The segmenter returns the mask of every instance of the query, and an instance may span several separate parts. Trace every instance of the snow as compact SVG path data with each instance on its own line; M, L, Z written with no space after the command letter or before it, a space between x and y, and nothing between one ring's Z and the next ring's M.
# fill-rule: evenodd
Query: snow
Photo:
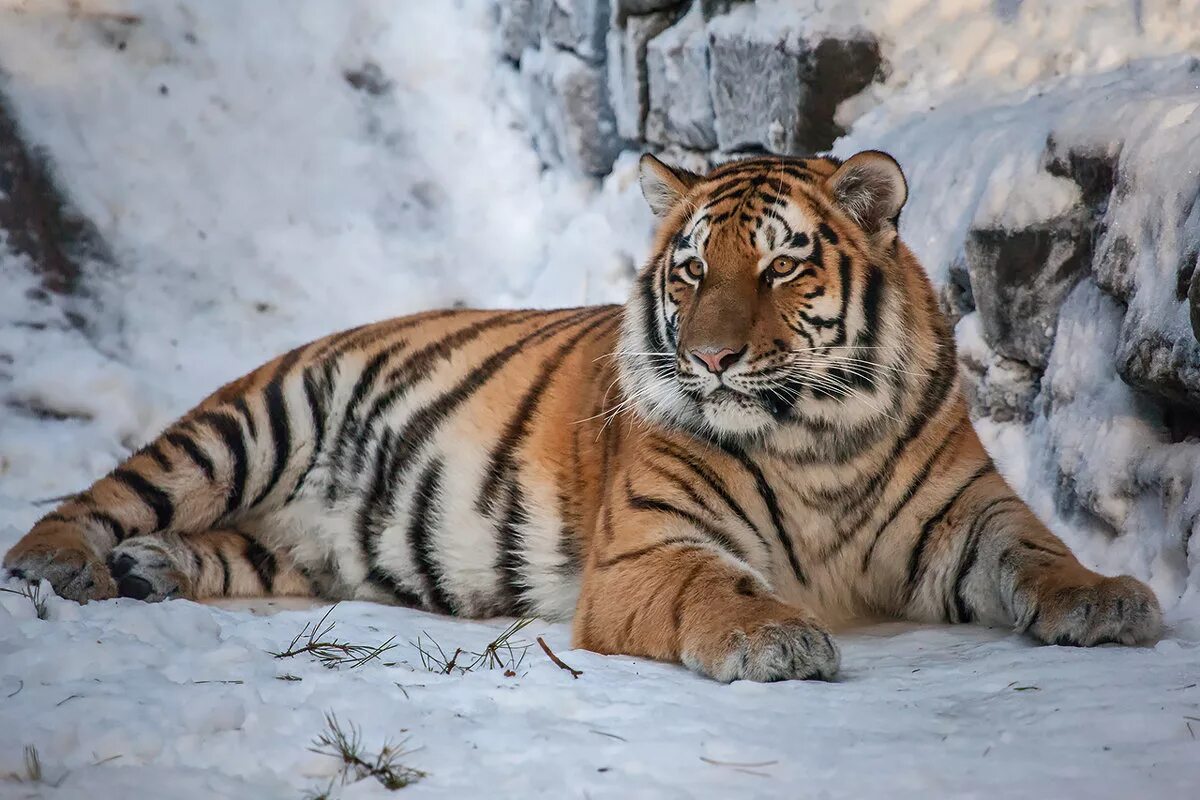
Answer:
M347 640L376 644L395 634L402 645L362 668L328 670L305 656L279 661L264 651L282 649L320 609L259 615L179 601L153 605L123 600L81 607L53 599L50 621L32 619L7 595L0 600L13 616L0 618L5 663L0 692L6 717L22 723L0 729L0 774L19 770L22 744L37 744L47 779L62 782L42 797L91 799L168 786L171 798L296 797L329 784L338 764L307 749L329 711L360 726L367 749L405 738L405 764L429 774L402 792L410 797L463 797L485 791L498 797L874 797L1189 797L1200 774L1200 758L1187 722L1200 715L1195 644L1168 640L1152 648L1039 648L1018 637L975 627L878 626L843 636L844 671L836 683L715 684L674 666L568 650L567 627L536 623L517 636L544 636L551 649L582 675L575 680L533 647L512 678L497 669L447 676L425 670L412 641L479 650L507 623L457 621L402 609L347 603L333 609L337 633ZM382 797L388 794L370 780L347 789L345 797ZM0 795L22 797L29 784L0 784Z
M403 791L411 796L764 797L965 796L1192 797L1200 777L1200 550L1171 536L1200 515L1197 444L1168 445L1112 368L1122 308L1090 286L1080 286L1066 304L1046 380L1060 414L1042 427L981 422L980 430L1006 475L1088 564L1149 579L1168 610L1169 634L1153 648L1044 648L998 630L882 625L840 633L844 668L838 682L719 686L673 666L570 650L567 627L536 622L520 636L540 636L581 675L576 681L533 648L513 678L495 670L443 677L423 668L413 641L428 634L446 647L480 648L508 623L444 619L409 610L345 603L332 612L342 638L374 644L396 635L397 649L360 669L330 671L303 657L280 662L269 656L324 610L276 603L150 605L121 600L80 607L51 597L46 621L20 596L0 594L0 776L21 771L23 747L36 745L51 786L0 780L0 797L296 797L325 787L337 764L308 750L327 710L362 727L367 748L408 736L406 762L429 776ZM544 306L619 301L647 246L652 220L637 191L635 153L625 153L601 186L542 168L524 129L520 80L498 61L491 5L484 0L430 3L257 1L252 12L234 0L0 0L0 74L24 128L53 158L62 182L114 251L119 267L76 301L43 295L20 257L0 251L0 551L50 507L44 500L82 488L217 385L297 343L349 325L443 304ZM1073 187L1043 172L1046 139L1119 155L1137 190L1117 198L1116 230L1142 243L1129 312L1171 334L1188 320L1160 312L1187 244L1200 240L1200 213L1181 213L1197 190L1198 74L1186 53L1200 45L1200 10L1192 0L902 2L761 0L714 24L802 28L806 20L879 34L890 77L842 107L839 118L854 128L836 152L883 146L904 163L911 189L901 232L939 283L973 225L1017 226L1052 218L1074 205ZM1062 519L1053 499L1052 469L1070 472L1102 519ZM374 64L390 87L377 94L353 88L344 76ZM990 360L975 319L963 319L958 336L980 364ZM345 798L387 795L369 781L345 788Z

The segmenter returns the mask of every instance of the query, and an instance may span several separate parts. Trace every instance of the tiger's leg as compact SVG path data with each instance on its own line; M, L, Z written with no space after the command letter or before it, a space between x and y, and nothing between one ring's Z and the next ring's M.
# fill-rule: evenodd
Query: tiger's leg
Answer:
M310 596L316 594L306 576L283 554L271 551L258 540L241 529L227 528L196 534L143 535L126 539L109 553L108 564L118 595L151 601L180 597L196 600L225 597Z
M840 655L831 638L810 614L775 598L763 577L741 560L697 536L665 535L657 541L627 548L609 547L611 554L593 560L586 570L574 624L574 645L600 653L636 655L681 663L698 672L724 682L740 679L767 681L791 679L831 679L838 670Z
M110 552L126 539L151 534L191 534L219 528L250 511L262 513L280 505L301 484L318 449L328 416L329 386L307 369L299 369L303 347L224 387L106 476L41 519L4 557L4 567L31 580L48 579L58 595L81 602L115 596L118 588L105 563Z
M921 526L910 554L904 615L922 621L979 622L1012 626L1048 643L1088 646L1109 642L1132 643L1154 639L1161 631L1162 617L1158 601L1150 588L1131 576L1106 577L1084 567L1061 540L1052 534L1006 484L989 462L958 480L959 489Z

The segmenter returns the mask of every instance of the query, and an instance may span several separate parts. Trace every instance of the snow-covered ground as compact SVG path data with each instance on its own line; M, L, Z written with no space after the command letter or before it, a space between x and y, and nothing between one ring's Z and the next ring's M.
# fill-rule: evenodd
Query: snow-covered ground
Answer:
M0 0L0 75L28 137L51 153L62 183L111 246L119 268L88 285L88 300L40 299L26 264L0 247L0 551L49 508L42 500L80 489L218 384L297 343L348 325L447 303L548 306L620 300L651 229L627 153L601 187L541 167L523 128L519 83L497 60L488 0L329 3L318 0ZM338 764L308 750L327 711L361 727L367 750L407 736L405 763L429 774L403 791L411 796L582 797L1196 797L1200 787L1200 565L1182 560L1154 530L1110 540L1056 518L1055 527L1093 565L1150 578L1168 610L1169 635L1150 649L1035 647L1021 638L977 628L879 627L842 634L844 671L836 684L715 685L676 667L570 651L566 627L534 623L517 638L541 635L581 676L575 680L534 647L511 678L499 670L444 676L425 670L414 642L427 633L444 647L479 650L508 623L450 620L401 609L345 603L332 613L341 638L372 645L395 635L398 647L359 669L326 670L306 656L280 661L270 657L324 610L115 601L80 607L51 598L43 621L26 598L0 592L0 797L294 797L326 787ZM1135 143L1123 157L1151 191L1130 198L1129 223L1161 230L1200 154L1195 76L1180 56L1200 42L1200 11L1193 2L1092 1L1085 16L1060 1L846 3L808 3L885 35L890 79L842 108L853 130L837 151L879 145L896 151L912 180L903 233L940 280L972 221L1045 219L1069 200L1062 185L1040 181L1036 160L1049 133L1078 142L1110 135ZM1046 445L1072 433L989 424L984 435L1012 481L1047 515L1055 510L1036 464ZM1128 402L1107 360L1051 363L1051 378L1076 392L1079 420ZM1136 477L1138 421L1132 418L1059 448ZM1078 298L1081 353L1113 332L1104 302ZM763 0L729 24L776 24L806 3ZM45 783L16 782L28 745L38 748ZM345 788L346 798L388 795L374 779ZM1176 474L1191 476L1198 455L1174 450ZM1130 510L1128 524L1149 526L1165 509ZM1170 514L1190 514L1200 503L1189 490ZM85 333L67 324L68 312L87 318ZM1180 238L1168 230L1164 264Z

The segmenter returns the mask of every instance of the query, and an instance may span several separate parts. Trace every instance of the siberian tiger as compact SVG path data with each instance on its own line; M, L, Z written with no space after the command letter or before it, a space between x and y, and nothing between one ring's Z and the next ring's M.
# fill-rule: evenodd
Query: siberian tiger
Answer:
M291 594L375 600L459 615L533 615L572 622L576 647L675 661L720 681L832 678L841 659L828 627L862 617L1011 626L1043 642L1080 645L1153 639L1162 617L1154 593L1133 577L1105 577L1085 568L1004 483L970 424L958 383L954 342L925 274L896 231L908 186L895 160L872 150L848 159L755 158L727 163L701 177L644 155L639 171L643 193L661 221L652 252L625 305L545 311L433 311L348 330L297 348L217 391L111 473L40 520L3 562L18 577L49 580L58 594L81 602L119 595L150 600Z

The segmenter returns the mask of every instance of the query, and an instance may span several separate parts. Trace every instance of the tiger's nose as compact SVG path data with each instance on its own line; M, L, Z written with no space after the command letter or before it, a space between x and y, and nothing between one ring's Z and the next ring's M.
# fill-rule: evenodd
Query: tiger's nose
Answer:
M718 375L726 371L737 363L748 349L744 346L739 350L735 351L729 347L719 348L697 348L690 351L692 358L699 362L711 373Z

